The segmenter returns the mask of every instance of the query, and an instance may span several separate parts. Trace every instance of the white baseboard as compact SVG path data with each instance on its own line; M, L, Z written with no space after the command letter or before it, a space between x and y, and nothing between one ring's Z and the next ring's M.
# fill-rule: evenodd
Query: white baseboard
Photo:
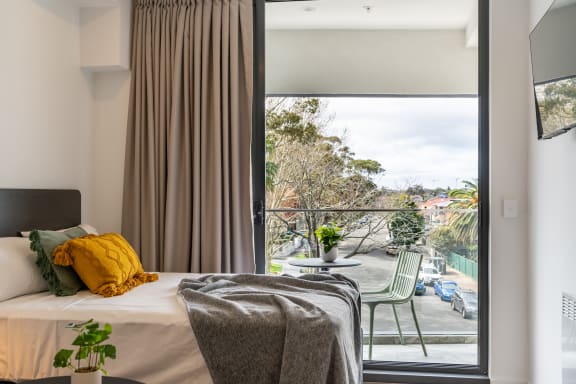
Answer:
M490 380L491 384L529 384L529 382L525 380L509 379L491 378Z

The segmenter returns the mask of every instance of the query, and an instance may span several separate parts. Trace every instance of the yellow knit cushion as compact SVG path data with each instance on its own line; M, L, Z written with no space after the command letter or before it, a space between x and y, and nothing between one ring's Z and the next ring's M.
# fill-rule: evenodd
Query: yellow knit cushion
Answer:
M132 247L121 235L114 233L109 233L102 235L90 235L70 240L55 249L53 255L53 263L62 266L72 266L78 275L90 290L92 292L106 297L120 295L132 288L147 282L158 280L158 274L145 273L138 257Z

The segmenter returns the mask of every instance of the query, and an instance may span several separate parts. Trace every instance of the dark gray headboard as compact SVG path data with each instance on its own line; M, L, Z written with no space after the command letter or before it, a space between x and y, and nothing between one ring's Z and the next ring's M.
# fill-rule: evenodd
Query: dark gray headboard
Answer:
M35 229L59 229L74 226L81 223L81 196L79 190L5 189L0 189L0 237L18 236L18 232Z

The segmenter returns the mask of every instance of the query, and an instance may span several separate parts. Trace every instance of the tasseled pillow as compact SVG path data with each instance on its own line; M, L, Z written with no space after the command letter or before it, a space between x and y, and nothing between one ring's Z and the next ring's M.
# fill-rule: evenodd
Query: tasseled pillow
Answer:
M68 241L54 250L53 264L64 266L72 266L78 275L90 290L92 292L106 297L120 295L134 287L147 282L158 280L158 275L154 273L145 273L138 257L131 245L120 235L115 233L109 233L100 236L90 235Z

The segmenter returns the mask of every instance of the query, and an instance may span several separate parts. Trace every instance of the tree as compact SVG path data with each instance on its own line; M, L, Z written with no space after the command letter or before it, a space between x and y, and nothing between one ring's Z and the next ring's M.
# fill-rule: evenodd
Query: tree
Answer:
M412 185L407 188L405 193L411 196L415 196L416 195L424 197L427 193L423 186L418 184L414 184L416 185Z
M472 245L476 244L478 237L478 192L477 183L470 181L463 181L465 188L454 189L449 192L449 197L455 199L448 206L452 211L449 220L449 224L453 230L456 239L462 243Z
M267 128L266 139L267 148L266 161L266 169L271 171L266 174L267 198L267 209L282 208L296 208L308 210L323 209L342 209L361 206L366 207L374 203L381 191L373 180L385 171L377 161L369 159L358 159L352 151L346 146L342 137L326 135L326 126L331 120L324 115L322 102L316 98L271 98L267 100L266 123ZM348 228L350 223L358 220L364 214L358 213L354 215L331 212L304 211L302 214L306 232L317 250L317 243L313 231L320 225L333 220L339 227ZM279 237L283 228L296 227L297 219L294 213L278 213L267 217L267 255L274 253L275 244L280 245ZM344 231L343 236L349 234Z
M425 221L424 217L417 211L399 211L392 214L388 223L388 229L392 237L392 244L399 246L408 247L416 243L416 241L424 234ZM417 209L416 204L412 201L408 195L405 194L400 197L400 208L405 209Z
M576 100L576 78L570 78L543 85L537 87L538 101L539 109L542 123L545 133L550 133L556 130L570 126L576 123L576 103L573 101Z
M454 232L450 226L440 226L431 230L429 234L427 239L427 243L435 247L439 252L446 254L458 250L459 247L458 242L454 234Z
M272 161L268 160L269 155L273 152L274 148L274 143L270 138L266 137L265 145L266 151L265 175L265 182L266 190L269 191L273 188L274 180L276 177L278 170L278 164Z

